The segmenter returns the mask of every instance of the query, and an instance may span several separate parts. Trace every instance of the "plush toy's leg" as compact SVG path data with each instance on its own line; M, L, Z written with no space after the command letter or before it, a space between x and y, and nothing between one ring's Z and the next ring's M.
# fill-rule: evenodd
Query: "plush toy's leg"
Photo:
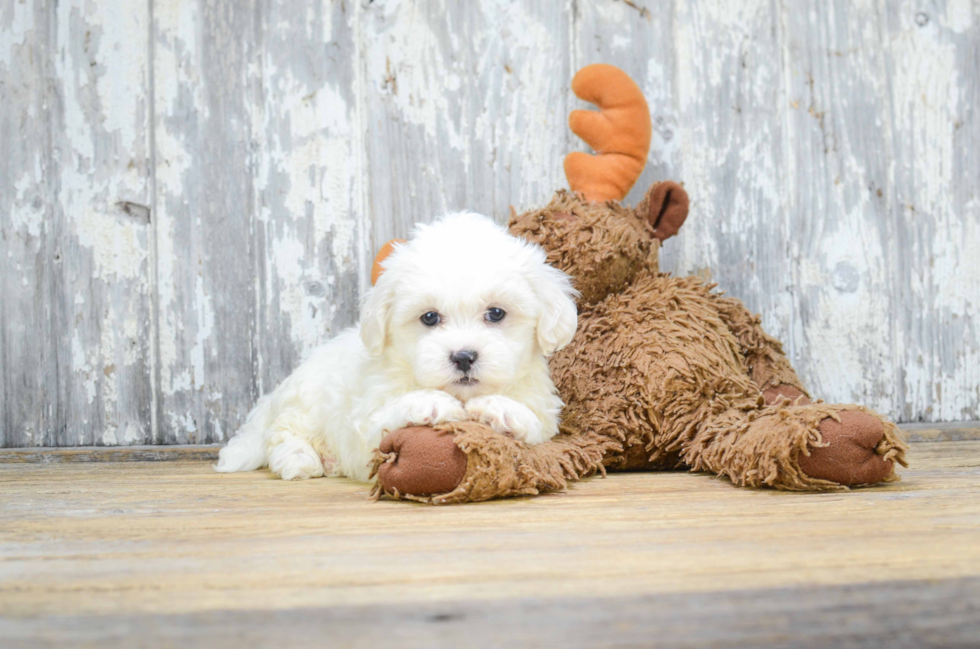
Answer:
M608 448L618 445L616 441L586 434L561 435L541 444L529 446L508 436L496 433L484 424L464 420L432 427L414 427L393 431L382 440L374 467L377 477L375 494L439 504L480 501L500 497L535 494L564 489L569 482L602 470L602 460Z
M802 404L810 403L809 395L783 351L781 343L776 339L770 336L762 329L760 316L751 313L739 299L716 296L715 302L721 317L738 339L747 363L751 379L758 385L768 405L785 397L796 403Z
M757 410L722 410L701 423L690 437L678 442L684 461L694 470L708 471L729 477L735 484L754 487L767 486L779 489L802 491L829 490L896 480L895 463L904 465L905 444L899 439L895 425L862 406L817 404L793 405L783 402Z

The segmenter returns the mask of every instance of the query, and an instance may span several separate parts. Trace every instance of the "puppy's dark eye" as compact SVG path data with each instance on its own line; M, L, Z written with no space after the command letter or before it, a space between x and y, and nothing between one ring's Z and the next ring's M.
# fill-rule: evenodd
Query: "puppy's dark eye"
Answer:
M505 318L506 313L502 308L493 307L488 309L485 316L486 320L490 322L499 322Z
M424 314L420 317L421 322L427 326L435 326L441 322L441 317L439 313L434 311L431 311Z

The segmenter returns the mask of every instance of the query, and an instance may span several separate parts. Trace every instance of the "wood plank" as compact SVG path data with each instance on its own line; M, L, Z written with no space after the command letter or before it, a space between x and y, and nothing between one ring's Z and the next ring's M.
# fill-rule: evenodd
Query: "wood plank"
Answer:
M259 395L274 388L313 348L355 321L364 261L359 223L363 223L354 91L354 42L345 3L322 3L309 6L281 0L268 0L257 5L163 4L156 13L157 200L161 216L158 228L160 315L160 400L158 442L201 443L220 441L233 434Z
M980 35L980 6L975 2L940 2L926 6L905 0L883 4L877 43L883 44L882 80L876 84L890 96L891 116L877 140L890 140L892 185L891 209L886 218L887 272L895 279L887 291L894 306L889 317L898 334L892 353L898 387L897 415L908 421L940 421L980 419L980 321L978 315L980 276L980 200L977 195L980 159L975 153L980 139L980 57L976 54Z
M154 4L153 27L154 59L155 197L158 319L156 443L190 443L219 441L231 432L225 428L242 419L257 396L255 334L257 256L253 235L256 223L252 172L257 162L253 154L250 122L256 77L256 12L243 3L159 2Z
M221 446L214 444L198 444L194 445L173 445L104 447L68 447L56 448L44 447L0 449L0 463L67 463L90 462L134 462L157 461L186 461L191 460L212 461L216 460Z
M571 96L568 88L572 73L569 48L570 11L567 3L544 3L527 0L503 3L483 0L462 3L437 0L400 3L361 3L360 54L363 58L364 128L367 138L372 253L390 238L405 236L415 222L425 222L453 210L471 210L487 214L504 224L511 204L520 209L545 203L557 188L566 187L561 166L572 140L566 125Z
M374 253L367 253L366 174L358 171L364 163L364 137L360 130L355 79L357 70L353 23L358 3L331 2L303 3L290 0L264 0L257 6L257 64L262 72L250 107L256 162L253 171L256 209L255 244L258 268L255 337L257 393L272 391L313 349L356 321L361 287L369 281L366 273ZM233 432L238 421L222 422L227 433Z
M114 447L97 446L60 448L38 447L0 449L0 463L10 463L101 462L156 461L215 460L222 444L198 444L194 445L145 445ZM909 443L960 441L980 441L980 422L968 422L931 424L903 424L898 426Z
M0 261L0 395L0 444L8 446L136 443L150 441L151 382L150 327L149 101L148 4L115 0L96 4L68 0L57 4L7 2L0 11L0 157L0 224L4 248Z
M895 159L890 140L882 135L893 107L887 92L885 63L881 46L882 17L876 5L855 6L845 2L807 2L804 7L783 7L779 21L785 45L781 53L785 90L775 96L777 113L785 123L788 153L779 182L785 193L786 255L792 262L781 282L791 294L793 349L797 366L815 394L834 401L863 403L893 418L903 413L895 361L901 334L888 324L895 320L888 315L904 307L894 299L894 277L888 261L894 253L906 258L910 251L897 248L889 230L893 181L890 171Z
M0 608L8 618L43 621L51 616L104 616L177 615L223 610L266 611L343 606L563 598L571 596L636 598L669 594L887 583L897 580L945 580L980 577L980 442L947 442L916 445L901 482L875 488L828 494L802 494L740 489L713 477L680 473L623 474L583 481L564 494L440 508L401 502L370 502L367 486L338 478L285 483L264 472L221 475L202 462L94 464L0 464Z
M980 421L961 422L930 424L903 424L899 426L907 441L914 443L923 442L960 441L980 440Z
M50 616L43 621L0 619L0 628L10 648L61 647L88 644L105 648L132 646L136 638L142 643L201 647L280 646L308 645L309 638L321 638L332 647L508 647L619 648L653 646L662 642L678 648L782 647L823 649L827 647L878 648L884 644L901 649L973 646L980 632L980 578L938 581L891 581L868 585L825 586L802 589L762 589L631 597L594 598L589 596L493 601L472 601L298 609L283 611L218 611L172 615L76 617Z

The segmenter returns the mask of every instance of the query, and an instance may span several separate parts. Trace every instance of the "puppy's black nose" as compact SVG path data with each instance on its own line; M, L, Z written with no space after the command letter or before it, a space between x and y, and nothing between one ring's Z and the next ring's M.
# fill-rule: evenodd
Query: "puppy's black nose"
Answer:
M476 360L478 356L477 351L467 350L462 350L451 354L450 359L456 366L459 370L465 373L469 371L471 366Z

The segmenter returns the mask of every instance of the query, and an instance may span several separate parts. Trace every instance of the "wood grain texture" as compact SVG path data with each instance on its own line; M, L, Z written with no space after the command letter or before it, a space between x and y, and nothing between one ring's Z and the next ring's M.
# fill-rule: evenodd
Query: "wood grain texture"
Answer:
M889 223L895 228L888 245L893 252L888 259L893 282L888 291L893 305L890 321L897 340L894 348L895 379L899 386L900 417L910 420L976 419L980 398L980 202L978 187L980 161L974 144L980 136L980 120L976 110L980 103L980 3L957 1L926 6L908 1L882 4L881 38L889 45L884 52L891 107L894 181Z
M0 464L33 463L126 462L169 461L183 461L190 460L217 461L220 444L190 444L183 445L94 446L78 447L28 447L0 449Z
M362 263L356 152L351 29L342 3L313 4L271 1L255 3L155 2L156 190L159 318L157 443L219 442L234 432L259 395L273 388L308 351L354 321Z
M572 25L568 3L519 0L514 2L429 0L418 2L379 2L369 4L360 14L368 162L368 197L371 217L372 251L393 237L404 238L415 222L427 222L450 211L474 210L506 223L511 204L520 209L546 202L556 188L565 186L561 164L572 140L566 124L572 96L568 88L573 73L568 40Z
M151 430L151 388L150 175L148 4L123 0L100 2L10 2L0 5L0 192L0 225L2 232L0 346L0 423L3 445L130 444L148 440Z
M342 627L402 620L401 628L425 623L413 615L464 613L473 628L496 637L529 626L561 635L554 627L582 620L620 622L603 628L608 638L630 638L631 624L645 620L651 630L679 632L676 621L729 623L738 613L758 622L737 628L749 638L765 629L780 629L775 638L840 638L874 629L957 633L977 623L975 595L980 569L980 441L915 444L901 482L843 493L805 494L739 489L712 476L681 473L618 474L577 483L565 494L438 508L403 502L370 502L367 486L338 478L283 483L265 472L219 475L205 462L0 465L0 631L6 638L60 639L74 631L91 646L104 646L123 630L147 635L228 632L228 639L262 631L243 619L311 629L327 619ZM560 610L579 611L588 606L594 613L561 620ZM708 646L712 636L690 631Z
M917 424L905 424L900 426L902 435L909 443L952 441L966 441L975 440L980 441L980 421L966 421L961 423Z
M154 201L157 271L157 404L155 442L170 443L205 442L224 439L223 423L242 419L257 395L255 338L257 257L253 234L256 224L250 118L254 108L253 83L257 13L246 3L200 2L159 2L154 4L155 196Z
M403 648L460 647L497 649L501 647L561 647L565 649L623 649L665 645L682 649L728 649L736 647L800 649L840 647L851 649L878 649L884 644L893 649L974 647L980 630L980 578L932 581L894 581L872 584L668 594L634 597L573 597L347 606L285 610L212 611L169 615L45 616L42 621L0 618L0 628L8 649L85 646L108 648L154 645L212 649L243 646L308 647L310 638L320 638L332 647L357 648L396 646Z
M693 214L660 256L665 270L708 277L763 315L765 328L783 340L804 381L824 400L863 403L901 421L958 421L980 419L980 200L977 196L980 86L980 2L840 1L785 5L762 0L666 2L607 0L375 0L214 2L210 0L1 1L0 9L0 301L0 442L3 446L213 443L233 434L257 396L271 389L317 345L354 321L374 251L381 243L449 210L472 209L505 221L508 209L538 206L564 183L560 166L567 151L585 148L565 128L568 110L585 106L567 89L574 70L591 62L612 62L632 74L648 97L655 131L647 168L627 201L635 203L651 182L669 177L686 182Z
M337 2L308 3L291 0L263 0L259 9L261 20L259 51L261 66L261 88L253 123L257 217L255 246L258 269L258 302L255 344L259 394L271 390L313 349L356 321L361 283L366 281L365 258L369 265L374 253L366 253L365 238L369 227L363 197L367 184L362 150L364 138L358 123L353 3Z
M215 461L223 444L210 444L168 445L141 445L117 447L105 446L70 447L29 447L0 449L0 463L48 463L174 461L193 459ZM900 424L899 428L902 438L911 443L927 443L953 441L980 441L980 420L953 423L915 424Z

